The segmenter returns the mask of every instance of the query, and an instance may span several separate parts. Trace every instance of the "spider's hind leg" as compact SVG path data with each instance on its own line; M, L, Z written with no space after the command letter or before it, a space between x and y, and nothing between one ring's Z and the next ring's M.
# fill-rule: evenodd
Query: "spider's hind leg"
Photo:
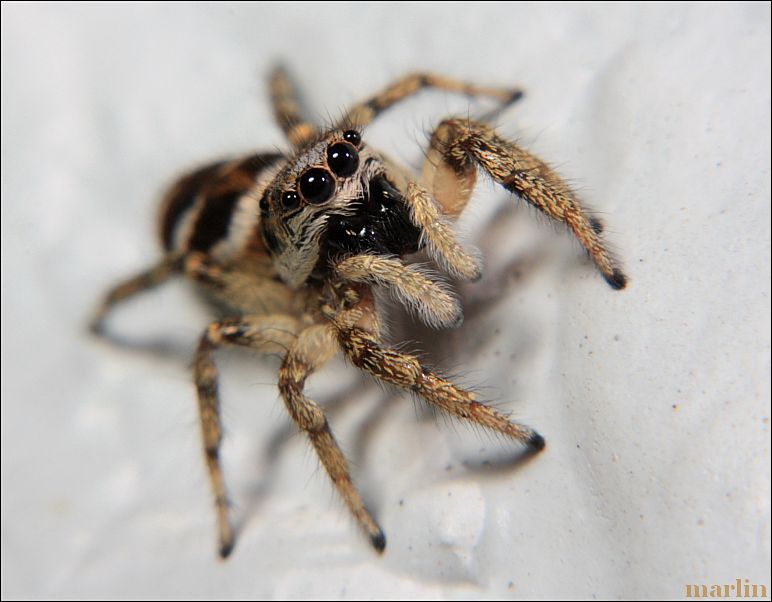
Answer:
M457 217L466 206L474 186L478 167L509 191L518 195L553 219L563 222L571 229L612 288L621 289L626 286L627 278L602 240L603 224L583 208L574 192L556 172L539 158L512 142L501 137L489 126L481 122L465 119L453 118L443 121L433 132L423 174L424 180L434 196L442 206L446 215Z
M96 334L103 334L104 321L115 305L140 293L155 288L180 273L182 267L183 259L181 255L171 254L156 265L132 278L125 281L111 289L93 316L89 325L92 332Z
M434 89L466 95L470 97L486 96L499 100L500 107L491 112L491 116L520 99L524 95L520 89L501 88L476 85L436 74L424 72L410 74L394 82L390 85L352 108L340 122L339 126L349 126L364 127L380 116L387 109L425 89Z
M338 493L369 539L374 548L379 552L383 552L386 542L383 531L367 509L351 477L348 462L331 431L322 407L303 393L306 379L340 349L331 326L317 324L303 330L288 351L279 374L279 389L289 413L298 427L307 435Z
M272 72L270 80L271 98L275 119L293 146L300 147L317 135L317 128L304 114L297 90L285 69L278 65Z
M211 484L214 492L219 534L219 554L223 559L230 554L235 540L228 516L228 504L223 473L220 460L220 449L222 438L222 428L218 390L218 372L212 355L219 347L227 345L238 345L263 353L282 353L294 343L299 328L297 320L290 316L277 314L266 316L251 316L228 318L211 324L201 337L194 361L194 378L197 391L204 448Z

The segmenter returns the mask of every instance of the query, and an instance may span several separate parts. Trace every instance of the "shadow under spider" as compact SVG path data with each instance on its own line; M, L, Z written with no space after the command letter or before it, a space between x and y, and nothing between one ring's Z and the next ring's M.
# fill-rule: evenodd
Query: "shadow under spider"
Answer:
M192 353L190 345L160 337L141 339L134 339L105 329L100 331L97 340L119 348L123 351L139 354L146 357L154 357L158 359L173 359L189 364L192 359Z
M284 445L299 434L299 430L294 423L288 422L272 435L268 443L264 448L262 454L263 464L266 468L259 480L255 480L239 495L244 502L239 504L239 512L233 512L233 526L236 543L252 517L256 515L261 501L270 490L277 474L278 458ZM340 393L337 393L330 399L322 403L326 414L333 415L343 408L360 399L371 384L361 379Z

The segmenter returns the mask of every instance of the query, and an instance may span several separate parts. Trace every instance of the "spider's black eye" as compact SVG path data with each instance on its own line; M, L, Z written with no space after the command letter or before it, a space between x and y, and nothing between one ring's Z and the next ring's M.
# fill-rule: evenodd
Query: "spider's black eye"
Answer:
M266 192L261 198L259 202L259 206L261 210L264 214L268 212L270 207L268 197L268 193L266 190Z
M294 191L287 191L282 194L281 200L282 205L285 210L290 210L295 208L299 206L300 202L300 198L298 194Z
M361 137L358 131L352 130L348 130L343 134L343 138L355 146L358 146L361 141Z
M312 168L305 172L300 179L299 189L302 196L308 203L315 204L320 204L325 202L332 196L334 189L334 184L333 179L330 173L323 169L317 168Z
M335 174L341 177L347 177L353 175L357 170L359 163L358 153L351 145L344 143L338 143L331 146L327 152L327 162L329 166Z

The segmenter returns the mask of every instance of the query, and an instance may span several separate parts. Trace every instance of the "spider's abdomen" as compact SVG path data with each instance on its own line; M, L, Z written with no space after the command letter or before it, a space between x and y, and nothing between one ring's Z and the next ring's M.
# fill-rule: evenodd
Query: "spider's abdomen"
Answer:
M266 184L265 175L285 158L277 154L257 154L242 159L215 163L196 170L179 180L166 195L161 210L161 240L166 251L174 251L212 253L217 247L221 254L233 254L245 247L262 245L257 227L260 217L258 205L259 195Z

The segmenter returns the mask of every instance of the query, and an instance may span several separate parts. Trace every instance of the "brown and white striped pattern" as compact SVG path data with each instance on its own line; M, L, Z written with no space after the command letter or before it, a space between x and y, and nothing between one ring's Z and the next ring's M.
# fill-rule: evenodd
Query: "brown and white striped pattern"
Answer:
M287 161L281 154L256 154L241 159L214 163L201 168L180 179L164 198L161 211L161 238L165 251L173 253L203 252L223 264L231 261L247 250L263 251L264 247L259 230L260 213L259 199L277 171Z

